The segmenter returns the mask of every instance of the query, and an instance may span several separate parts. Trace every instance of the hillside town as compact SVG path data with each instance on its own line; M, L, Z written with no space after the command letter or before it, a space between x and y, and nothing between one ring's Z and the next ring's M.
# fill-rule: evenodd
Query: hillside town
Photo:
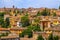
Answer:
M12 8L8 8L4 7L5 8L0 8L0 40L60 40L60 6L59 9L51 8L53 9L49 8L43 8L45 7L37 8L30 7L28 8L21 8L21 9L14 6Z

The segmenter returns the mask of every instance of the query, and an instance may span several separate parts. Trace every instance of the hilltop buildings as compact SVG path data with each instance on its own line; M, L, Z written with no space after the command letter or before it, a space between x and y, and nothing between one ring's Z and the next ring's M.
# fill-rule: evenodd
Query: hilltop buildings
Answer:
M60 33L60 29L59 28L60 28L60 10L59 9L49 9L49 8L27 8L26 10L25 8L19 9L18 8L15 8L13 7L13 8L5 8L5 7L4 8L0 8L0 12L5 12L5 14L4 14L4 21L8 17L10 21L10 25L11 27L10 28L2 28L2 27L0 27L0 31L3 31L6 32L6 31L10 31L13 34L19 35L19 33L22 33L23 30L27 29L27 27L22 27L21 18L22 17L27 14L29 19L29 23L34 25L39 24L42 31L42 33L41 32L34 32L34 36L36 36L37 34L42 34L44 36L45 35L45 36L47 35L48 36L50 33L53 33L54 35L57 35L60 36L59 32ZM48 11L48 13L51 13L49 15L45 16L45 13L44 16L43 15L37 16L37 14L39 12L41 13L43 11L46 9ZM35 22L36 18L38 22ZM53 16L53 13L56 13L56 14L54 14L54 16ZM38 14L39 15L39 14ZM55 16L56 15L56 16ZM45 34L46 34L46 35Z

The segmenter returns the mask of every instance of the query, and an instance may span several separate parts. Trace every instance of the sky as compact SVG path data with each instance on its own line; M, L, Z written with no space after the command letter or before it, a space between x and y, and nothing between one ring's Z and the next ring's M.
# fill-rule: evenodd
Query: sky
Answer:
M42 7L53 8L58 8L60 4L60 0L0 0L0 8L3 8L4 6L8 8L11 8L13 5L18 8L27 8L31 7L38 8Z

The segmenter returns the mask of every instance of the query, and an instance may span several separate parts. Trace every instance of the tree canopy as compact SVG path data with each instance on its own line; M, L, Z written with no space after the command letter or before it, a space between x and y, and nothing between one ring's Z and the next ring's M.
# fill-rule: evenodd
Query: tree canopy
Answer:
M29 20L30 19L26 16L22 16L24 17L21 17L21 22L23 27L29 26L30 25Z
M60 10L60 5L59 8Z
M28 29L35 31L41 31L40 26L41 25L31 25L27 27L29 28Z
M41 16L41 14L39 10L37 13L37 16Z
M53 35L52 33L51 33L48 38L48 40L54 40Z
M37 40L43 40L45 39L41 36L43 35L39 35L37 38Z
M56 12L53 12L53 16L56 16Z
M18 36L23 37L26 35L28 35L28 38L31 38L33 36L33 32L31 30L27 29L25 30Z
M46 16L50 16L50 11L49 10L45 8L46 9L42 11L41 14L41 15Z

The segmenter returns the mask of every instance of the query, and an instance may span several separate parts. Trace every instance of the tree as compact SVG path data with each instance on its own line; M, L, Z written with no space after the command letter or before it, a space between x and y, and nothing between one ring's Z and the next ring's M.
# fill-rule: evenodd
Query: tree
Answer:
M28 12L26 12L25 16L28 16Z
M25 16L21 17L21 22L23 27L29 26L30 25L29 21L28 16Z
M36 18L34 20L35 24L38 24L40 21L40 19Z
M59 8L60 10L60 5Z
M5 28L9 28L10 26L10 22L9 18L5 18L7 19L3 22L2 27Z
M51 14L49 9L45 9L48 17L49 15L50 17L50 13Z
M28 29L32 31L34 28L35 27L31 25L27 27Z
M2 26L4 22L4 16L5 12L0 12L0 25Z
M59 40L59 37L58 36L54 36L54 40Z
M5 32L7 33L2 33L1 32L0 37L7 36L8 36L9 33Z
M45 11L44 9L41 13L43 16L47 16L47 11L45 7Z
M18 35L21 37L25 37L23 36L28 35L28 38L31 38L33 36L33 32L31 30L27 29L25 30L20 34Z
M6 22L6 26L9 26L10 25L10 21L8 17L7 17L5 21Z
M34 26L33 31L41 31L40 26L38 24Z
M41 15L46 16L50 16L50 11L49 10L45 8L46 9L42 11L41 14Z
M51 33L48 38L48 40L54 40L53 34Z
M31 30L27 29L26 34L27 32L28 38L31 38L33 36L33 32Z
M41 36L43 35L39 35L37 38L37 40L43 40L45 39Z
M53 16L56 16L56 13L54 11Z
M37 16L41 16L41 14L39 10L37 13Z
M19 37L24 37L25 33L24 30L23 32L19 34Z
M41 25L36 24L38 25L32 25L28 26L28 29L35 31L41 31L40 26Z

